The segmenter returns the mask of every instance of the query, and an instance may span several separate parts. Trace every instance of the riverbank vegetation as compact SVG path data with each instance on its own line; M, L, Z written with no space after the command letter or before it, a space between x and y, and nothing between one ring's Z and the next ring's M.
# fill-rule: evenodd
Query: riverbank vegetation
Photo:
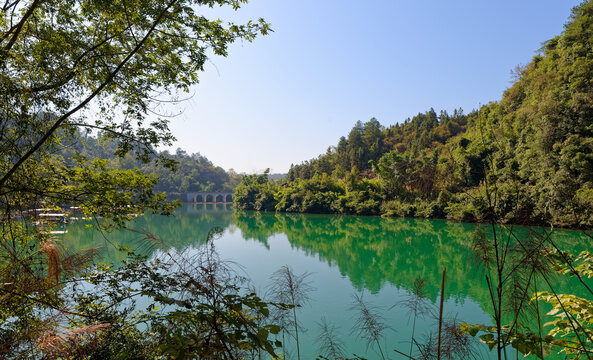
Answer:
M391 127L383 127L375 118L363 124L360 120L345 138L318 158L291 167L285 182L270 182L265 174L243 178L235 193L235 206L241 210L250 210L439 218L489 223L475 235L472 248L488 287L488 306L494 325L466 324L454 326L456 334L476 336L500 359L507 358L509 346L524 354L545 358L556 351L569 358L591 358L592 341L590 312L593 307L591 286L586 280L590 275L591 255L587 250L575 256L562 251L546 231L530 231L521 235L511 224L558 226L589 229L593 226L593 100L592 94L593 62L593 3L587 0L575 8L562 34L544 43L540 51L528 65L516 67L514 84L505 91L500 101L490 103L465 115L461 108L450 114L432 109ZM576 296L573 288L566 295L554 287L551 280L557 272L577 279L584 296ZM439 326L439 346L416 344L418 358L441 358L441 330ZM553 321L545 320L544 308L552 306Z
M482 221L489 217L485 192L487 183L498 183L495 210L498 218L506 222L573 227L593 227L593 131L591 119L593 113L592 86L593 50L590 39L593 32L591 5L586 2L575 9L562 34L544 43L539 53L527 65L516 67L514 84L504 92L502 99L467 113L459 109L450 113L431 109L395 125L384 128L375 118L363 123L359 121L345 137L317 158L292 166L284 183L267 183L262 179L254 182L246 177L236 192L236 206L241 209L275 211L445 218L466 221Z
M163 240L147 231L135 228L147 245L161 252L151 260L128 251L121 268L95 262L98 248L73 251L63 248L51 234L52 226L38 227L32 224L25 210L74 204L87 217L98 219L95 230L109 231L125 229L130 218L147 211L168 216L174 207L159 190L215 190L233 186L234 177L227 177L200 155L154 153L155 146L172 144L166 118L148 116L160 105L175 101L197 81L208 54L227 55L227 46L235 40L250 40L271 30L263 19L241 25L224 23L196 14L195 6L240 8L244 0L166 1L57 1L19 0L5 3L0 16L0 205L0 355L4 358L51 358L122 359L137 358L279 358L280 343L274 336L289 331L298 339L297 307L307 300L290 283L303 278L286 269L276 274L275 301L267 302L246 288L245 282L218 258L212 240L219 230L208 232L205 245L192 257L166 249ZM359 124L325 155L290 169L287 182L270 182L268 174L244 176L235 192L237 209L435 217L491 221L494 231L481 237L474 248L482 255L495 326L467 325L461 334L457 325L450 326L452 336L476 335L497 352L499 360L508 345L544 358L550 347L577 358L591 357L591 301L572 294L539 291L534 279L546 279L548 268L577 277L591 295L583 278L591 275L591 254L584 252L575 258L554 247L546 236L517 237L511 227L499 232L497 223L513 222L585 227L593 226L593 144L591 79L593 72L593 2L587 1L576 8L562 36L549 40L530 64L517 70L517 80L500 101L466 114L429 111L387 129L374 120ZM532 292L536 301L547 301L557 317L547 334L532 331L521 321ZM357 296L358 336L380 347L380 317ZM436 348L431 340L420 356L441 357L441 340ZM157 173L178 167L181 175L159 183ZM271 310L293 318L275 325ZM99 138L82 136L90 131L99 131ZM137 307L136 298L148 301L146 307Z

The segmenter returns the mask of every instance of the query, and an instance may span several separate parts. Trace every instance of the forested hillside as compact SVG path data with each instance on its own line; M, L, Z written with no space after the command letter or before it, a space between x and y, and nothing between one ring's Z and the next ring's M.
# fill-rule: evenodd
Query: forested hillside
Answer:
M593 16L593 3L586 2L575 8L562 34L546 42L529 64L516 69L516 80L500 99L467 114L460 109L450 113L431 109L399 124L384 127L374 118L365 123L357 122L349 134L317 158L292 166L284 183L269 183L265 176L246 177L237 189L236 206L244 209L396 216L443 217L459 220L481 220L493 215L489 209L494 209L497 218L516 223L544 223L560 226L589 227L593 225Z
M173 154L167 151L155 152L149 156L149 161L145 162L129 153L122 157L113 156L117 150L117 144L104 134L90 135L79 133L68 145L61 150L61 154L67 161L71 161L79 155L88 159L105 159L109 168L127 170L136 168L145 173L157 175L159 179L155 191L166 192L171 195L191 191L231 191L240 181L240 176L232 171L226 172L223 168L216 166L205 157L198 153L190 154L179 148ZM163 166L163 160L176 162L175 171Z

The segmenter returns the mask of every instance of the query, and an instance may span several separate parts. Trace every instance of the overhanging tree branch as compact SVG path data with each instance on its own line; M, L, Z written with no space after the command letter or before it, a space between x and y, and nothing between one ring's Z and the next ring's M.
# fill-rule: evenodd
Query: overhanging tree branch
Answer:
M10 50L17 40L21 32L24 25L37 7L42 3L42 0L34 0L33 2L26 12L21 20L16 26L12 37L3 49L2 53L2 57L6 57L6 55ZM6 33L7 37L13 31L12 29Z
M51 128L47 130L38 142L22 156L0 180L0 188L2 188L6 182L18 168L40 148L61 125L64 121L84 107L101 92L104 88L110 84L119 72L142 47L168 12L168 10L179 0L172 0L161 12L148 31L142 39L134 48L109 75L102 84L78 105L58 118Z

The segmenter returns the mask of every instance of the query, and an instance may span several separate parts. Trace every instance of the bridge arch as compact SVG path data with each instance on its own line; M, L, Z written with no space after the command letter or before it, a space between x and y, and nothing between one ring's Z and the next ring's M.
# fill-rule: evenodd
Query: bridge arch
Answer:
M187 202L200 203L222 203L220 204L227 203L233 203L233 192L222 192L214 191L212 192L190 192L186 193Z

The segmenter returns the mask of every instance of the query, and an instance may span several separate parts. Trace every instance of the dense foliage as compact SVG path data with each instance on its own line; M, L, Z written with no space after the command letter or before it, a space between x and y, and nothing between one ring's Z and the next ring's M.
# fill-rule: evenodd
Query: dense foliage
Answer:
M198 153L190 154L179 148L173 154L166 150L159 152L153 149L148 158L153 161L145 162L128 153L120 157L114 155L118 147L117 143L102 133L96 135L80 133L74 138L69 140L69 145L63 147L60 154L70 163L75 156L83 156L87 158L97 158L107 160L108 166L113 169L130 170L137 169L146 174L156 175L158 179L154 190L167 193L170 197L180 193L196 191L230 191L240 182L240 175L236 174L232 169L228 172L222 168L213 164L210 160ZM170 162L174 165L174 171L160 163L158 159Z
M293 314L296 334L298 302L270 305L242 287L241 279L233 275L216 256L210 240L192 259L172 251L150 261L130 255L120 269L92 264L98 249L67 251L51 236L52 225L32 226L35 216L27 210L42 207L61 211L64 204L79 207L85 216L101 217L103 229L122 228L129 218L147 210L168 215L173 208L155 188L183 190L224 188L226 180L207 160L198 155L154 153L154 147L173 141L165 118L157 111L196 83L209 53L226 56L228 45L238 39L250 41L270 28L264 20L239 25L206 18L196 11L201 7L229 6L237 10L245 0L45 0L14 0L0 6L0 355L4 358L242 358L274 353L279 345L268 336L282 330L268 321L271 307ZM502 99L466 116L461 111L437 116L433 110L386 130L376 120L357 124L351 133L323 157L292 169L287 185L269 182L267 174L245 177L237 191L238 207L247 209L374 214L398 214L432 216L441 213L454 217L528 219L562 225L590 225L592 184L591 95L593 3L585 2L574 14L563 35L549 41L526 68L518 72L519 79ZM579 354L591 345L581 338L591 332L575 328L573 319L587 326L591 319L577 317L582 308L590 309L590 304L568 296L570 311L545 292L538 295L568 315L572 332L564 321L555 322L556 332L569 338L560 344ZM98 158L94 152L76 144L81 129L101 132L108 153ZM157 175L161 168L146 164L151 161L167 168L174 168L175 159L186 174L159 185ZM509 339L499 322L490 337L500 352ZM143 231L149 246L163 245L161 239ZM149 299L146 309L137 309L134 299ZM514 267L491 278L502 283L500 274L514 275ZM489 194L495 194L497 215L493 213ZM519 265L524 266L523 253L516 254ZM586 253L576 260L591 263ZM498 300L503 296L503 286L497 286Z
M516 70L516 81L504 94L500 102L493 102L467 114L460 109L450 114L442 110L439 114L432 109L385 129L375 118L365 123L357 122L348 135L319 157L291 167L285 183L265 187L267 194L251 196L271 199L266 208L258 207L249 198L235 197L241 208L284 211L431 217L446 217L458 220L485 220L494 216L508 222L580 227L593 226L593 71L593 4L588 1L575 8L562 34L546 42L537 56L527 65ZM486 208L486 187L496 185L494 214L489 214ZM245 181L241 186L251 186Z
M170 145L173 139L164 116L158 115L166 104L176 104L178 97L196 83L209 54L227 56L227 46L238 39L250 41L270 28L263 19L238 25L202 16L204 7L227 7L238 10L245 0L17 0L0 3L0 358L67 359L152 358L159 356L233 358L246 351L274 352L266 334L277 329L252 320L250 310L265 319L268 307L253 294L241 293L231 277L224 277L224 268L209 251L202 260L185 263L183 256L168 256L167 264L158 259L151 263L130 256L121 272L108 266L95 265L96 247L75 252L63 248L53 237L54 226L39 216L50 209L59 214L71 205L105 229L123 228L129 218L146 211L170 215L173 206L156 188L158 176L141 171L132 160L173 168L174 161L199 163L213 173L203 186L224 182L208 162L199 156L156 154L152 150L160 145ZM80 146L80 132L99 131L108 146L101 149L94 139L85 139L96 148L90 153ZM146 313L136 311L133 303L140 295L153 300ZM199 186L199 176L187 178L187 187ZM154 313L158 306L169 306L169 312ZM105 151L105 156L97 156L96 151Z

